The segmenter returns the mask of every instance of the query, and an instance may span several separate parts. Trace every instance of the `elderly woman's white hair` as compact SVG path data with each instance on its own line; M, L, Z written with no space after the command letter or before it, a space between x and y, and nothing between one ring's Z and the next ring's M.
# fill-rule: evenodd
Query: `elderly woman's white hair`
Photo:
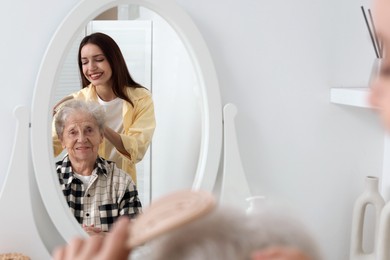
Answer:
M167 234L151 242L147 247L149 252L147 259L152 260L214 260L218 259L229 260L237 260L250 259L251 254L257 250L263 249L272 246L284 246L297 248L314 260L320 260L320 253L316 244L303 224L296 219L282 211L278 208L267 206L248 215L243 211L235 208L219 206L211 213L189 224Z
M65 123L68 117L73 114L82 112L87 114L93 117L96 121L100 132L103 133L105 124L105 112L103 107L96 102L72 99L63 103L57 114L55 116L54 123L56 132L58 137L61 138L64 130Z

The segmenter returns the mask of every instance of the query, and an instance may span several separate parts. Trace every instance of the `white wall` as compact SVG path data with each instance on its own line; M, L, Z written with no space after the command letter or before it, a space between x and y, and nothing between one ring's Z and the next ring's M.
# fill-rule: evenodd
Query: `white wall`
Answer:
M323 249L326 259L348 259L350 226L353 202L363 189L364 175L381 175L383 132L376 115L368 110L329 104L329 88L333 86L362 85L366 83L370 64L374 57L360 9L361 4L369 5L369 1L303 0L275 0L271 1L237 0L176 0L182 7L187 10L203 34L212 54L220 81L223 103L234 102L239 110L236 123L239 144L243 163L253 193L260 194L289 205L297 212L312 230ZM0 48L0 69L2 78L3 94L0 110L2 122L0 139L1 145L0 183L3 183L12 147L16 123L12 114L14 107L20 104L31 105L31 98L35 79L43 53L55 28L77 1L43 0L30 1L22 0L3 3L0 9L0 26L2 33Z
M260 194L289 205L300 214L316 236L323 249L326 259L348 259L350 227L353 201L362 190L365 175L381 175L383 141L382 130L375 115L367 110L329 104L329 88L335 86L362 85L366 83L370 64L374 57L360 8L361 3L367 5L369 1L326 1L313 0L288 1L278 0L271 1L203 0L195 1L178 0L180 4L189 12L202 32L213 56L220 80L223 102L234 102L239 110L236 120L238 138L243 164L253 193Z
M2 147L0 155L4 162L0 164L0 185L4 182L5 174L7 170L8 164L10 158L16 126L16 121L13 115L13 109L18 105L24 105L31 106L34 85L39 66L46 48L52 35L65 16L77 2L77 0L63 1L56 1L44 0L39 2L31 1L2 1L0 11L0 25L1 31L0 52L1 58L0 67L3 89L3 93L0 104L0 114L2 121L0 140Z

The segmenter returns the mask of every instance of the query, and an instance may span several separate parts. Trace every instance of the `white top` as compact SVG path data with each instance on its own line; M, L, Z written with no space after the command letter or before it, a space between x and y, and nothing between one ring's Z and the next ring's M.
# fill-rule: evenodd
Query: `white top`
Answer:
M75 172L74 171L74 175L83 182L84 186L87 187L88 187L92 177L92 174L87 176L86 175L82 175ZM96 171L95 169L94 172Z
M107 126L118 133L122 133L123 129L122 113L123 107L123 100L120 98L116 98L110 101L106 101L102 100L98 95L98 100L99 104L103 106L105 110L106 114L106 126ZM107 155L107 151L111 151L110 154L109 158L104 158L112 161L116 161L117 157L119 157L119 153L116 153L115 150L116 150L111 143L108 142L105 147Z

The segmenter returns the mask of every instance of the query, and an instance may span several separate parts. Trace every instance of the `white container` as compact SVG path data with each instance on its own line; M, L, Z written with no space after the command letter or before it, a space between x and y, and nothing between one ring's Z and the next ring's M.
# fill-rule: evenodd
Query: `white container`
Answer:
M377 256L376 260L386 260L390 259L389 247L390 243L390 202L387 202L385 206L383 208L381 213L381 217L379 225L378 241L376 251L376 256Z
M381 211L385 204L385 202L378 189L378 185L379 179L373 176L367 176L365 180L365 188L363 193L356 199L353 210L352 222L351 237L350 256L350 260L376 260L375 257L378 238L378 232L381 215ZM371 252L364 252L363 247L363 229L365 221L365 215L367 207L370 203L375 209L375 223L374 246L374 250Z

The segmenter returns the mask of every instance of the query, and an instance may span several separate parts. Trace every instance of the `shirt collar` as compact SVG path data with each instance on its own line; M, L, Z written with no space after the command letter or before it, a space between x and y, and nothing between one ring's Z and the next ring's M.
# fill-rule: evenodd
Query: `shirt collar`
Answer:
M63 179L64 183L70 183L75 178L74 174L69 157L67 154L62 160L56 163L57 173L61 174ZM99 175L103 175L107 178L107 168L106 161L102 157L98 156L95 162L94 169L96 169L96 174Z

